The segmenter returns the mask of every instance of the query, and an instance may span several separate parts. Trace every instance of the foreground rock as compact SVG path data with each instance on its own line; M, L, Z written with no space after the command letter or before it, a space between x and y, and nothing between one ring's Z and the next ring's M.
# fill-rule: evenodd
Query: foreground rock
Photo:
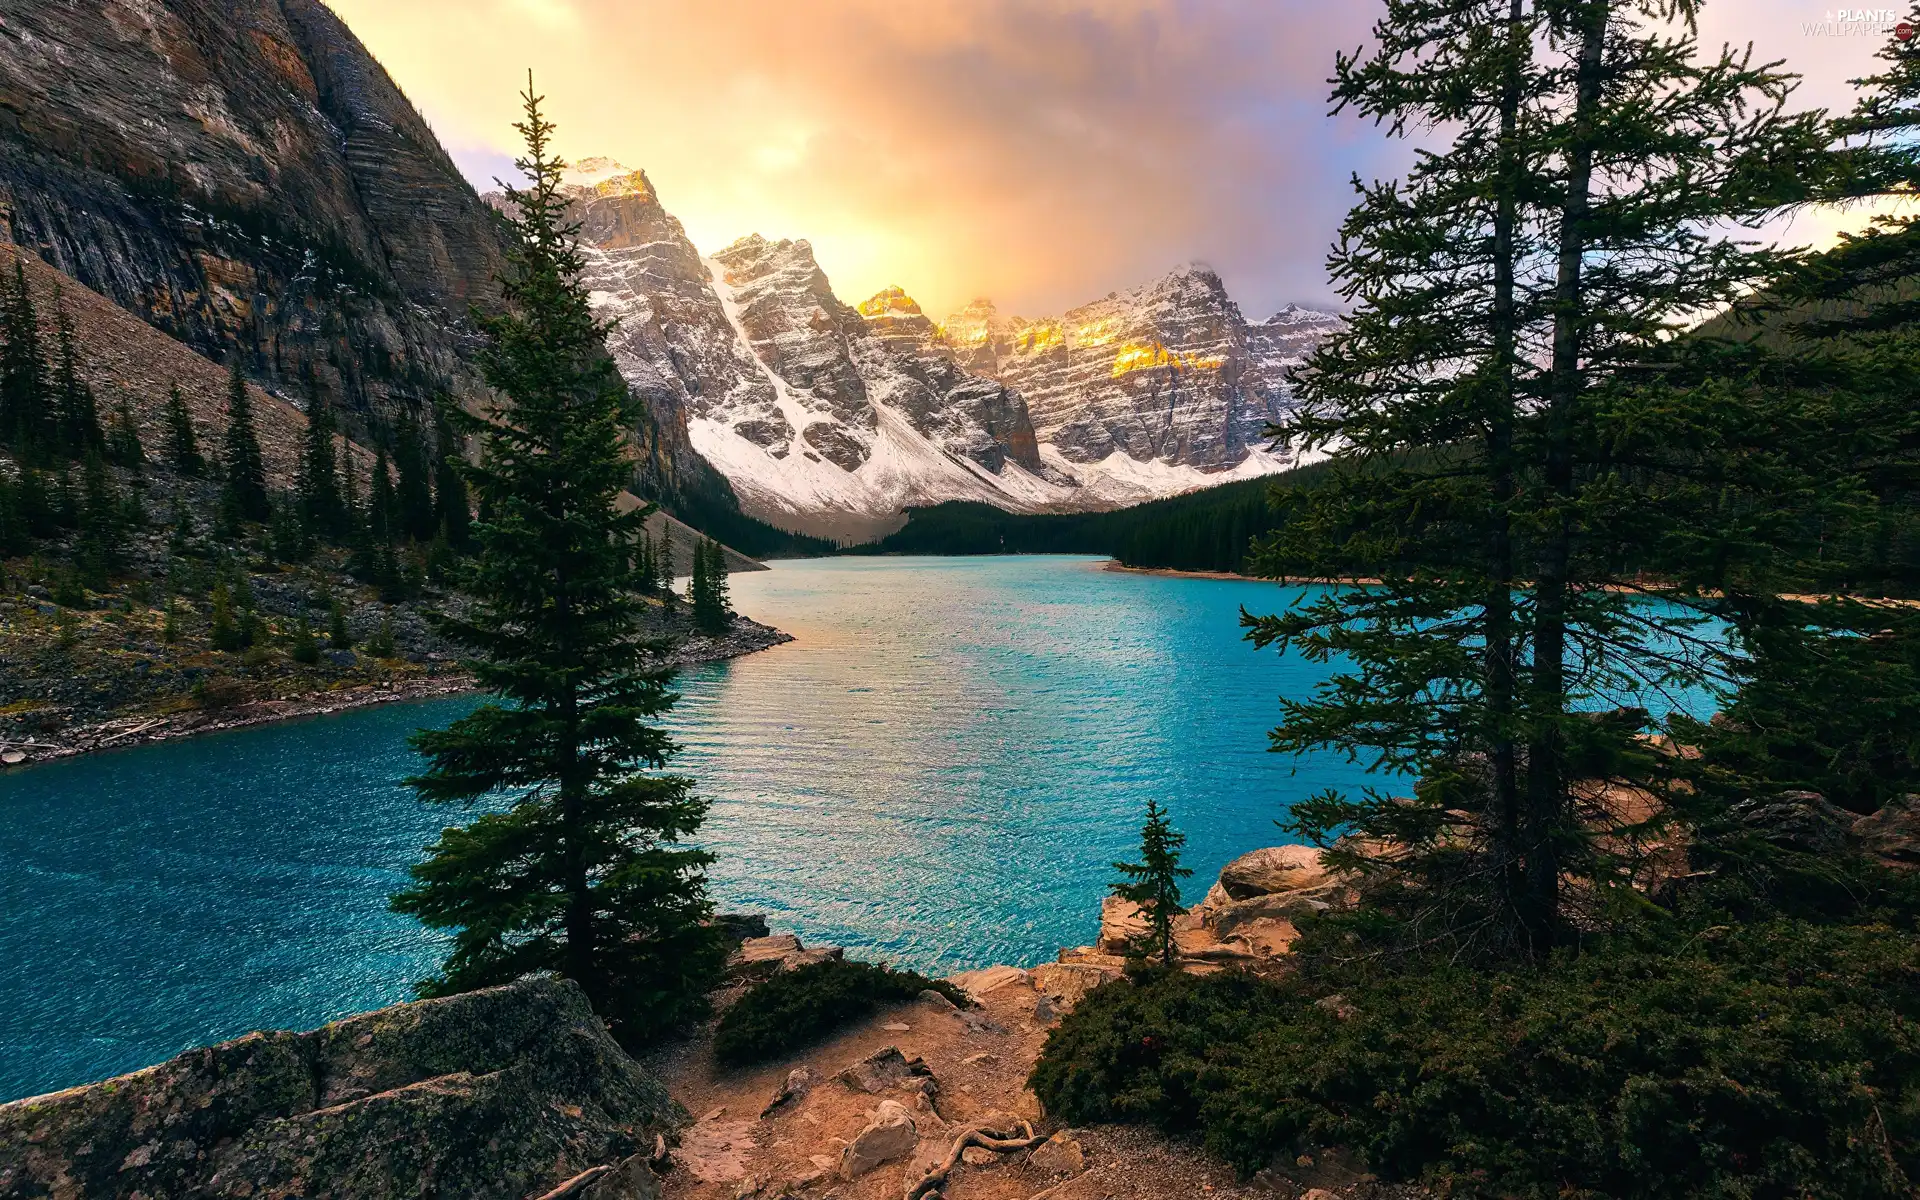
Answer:
M257 1032L120 1078L0 1106L0 1196L28 1198L317 1197L372 1198L433 1196L514 1200L552 1192L594 1200L638 1200L659 1195L647 1159L686 1116L657 1081L619 1049L574 984L549 977L531 977L509 986L389 1008L304 1032Z
M1228 864L1202 900L1174 921L1174 936L1182 969L1199 975L1231 966L1260 968L1285 957L1298 935L1295 919L1349 902L1349 885L1326 869L1320 850L1302 845L1257 848ZM1067 1012L1093 985L1122 973L1127 955L1150 930L1144 911L1130 902L1110 895L1102 903L1100 936L1094 945L1061 950L1058 963L1036 970L1036 987L1057 998L1055 1008Z

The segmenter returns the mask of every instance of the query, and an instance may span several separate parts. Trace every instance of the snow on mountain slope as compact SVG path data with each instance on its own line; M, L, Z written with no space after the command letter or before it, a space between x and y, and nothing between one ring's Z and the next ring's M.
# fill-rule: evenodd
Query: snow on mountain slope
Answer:
M852 541L880 537L903 522L906 507L969 499L1023 512L1100 510L1280 469L1285 464L1256 446L1259 426L1284 398L1272 382L1323 313L1248 328L1211 272L1180 271L1155 285L1076 310L1057 322L1000 322L989 304L973 326L961 318L937 327L902 290L890 288L854 310L836 298L808 243L749 236L703 259L643 175L604 158L577 163L567 179L582 224L586 278L599 311L619 321L607 344L620 370L657 419L685 432L695 450L730 481L746 512L785 528Z

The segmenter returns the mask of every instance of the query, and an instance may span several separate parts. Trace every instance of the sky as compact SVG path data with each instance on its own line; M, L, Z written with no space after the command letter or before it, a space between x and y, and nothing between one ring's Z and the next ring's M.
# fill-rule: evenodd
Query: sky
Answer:
M1355 118L1329 116L1325 94L1336 51L1360 47L1381 7L1376 0L329 0L425 115L464 172L482 188L511 171L518 94L531 68L565 157L607 156L647 172L663 202L705 254L748 234L809 240L841 299L854 304L889 284L904 287L936 320L981 295L1011 314L1049 316L1197 260L1217 269L1249 318L1261 319L1286 303L1332 305L1324 255L1351 197L1350 176L1391 177L1409 162L1410 149ZM1710 0L1701 17L1705 41L1746 43L1804 75L1802 106L1843 108L1881 41L1864 22L1814 0ZM1805 215L1771 232L1792 242L1820 243L1865 218L1855 213Z

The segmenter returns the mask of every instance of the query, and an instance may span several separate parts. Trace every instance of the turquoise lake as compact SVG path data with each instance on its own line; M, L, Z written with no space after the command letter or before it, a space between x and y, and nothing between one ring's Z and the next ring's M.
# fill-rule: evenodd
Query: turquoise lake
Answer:
M993 962L1032 964L1092 938L1114 859L1131 855L1146 800L1166 802L1186 836L1196 892L1235 854L1284 840L1273 824L1297 797L1365 775L1336 755L1288 759L1265 752L1278 697L1306 695L1325 669L1252 649L1240 636L1239 606L1266 612L1299 600L1301 587L1107 572L1099 560L1063 557L802 560L731 578L736 608L796 635L796 643L683 673L672 728L685 749L675 763L714 803L702 841L718 855L712 888L723 909L767 912L774 927L866 956L941 974ZM437 938L384 907L423 848L460 811L426 807L396 782L415 769L408 733L455 720L473 701L456 699L393 706L94 756L0 775L0 1101L109 1076L257 1028L300 1028L405 999L442 952Z

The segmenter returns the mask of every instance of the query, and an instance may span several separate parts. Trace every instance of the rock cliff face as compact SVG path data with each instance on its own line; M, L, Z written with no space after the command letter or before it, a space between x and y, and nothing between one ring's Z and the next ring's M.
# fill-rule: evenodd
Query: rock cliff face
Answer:
M960 364L1019 390L1028 402L1037 438L1063 459L1066 469L1117 460L1210 472L1233 471L1250 463L1271 470L1260 433L1267 422L1287 412L1292 398L1284 373L1338 323L1338 316L1291 307L1257 326L1248 324L1216 274L1206 267L1188 266L1148 285L1070 310L1059 318L1005 318L986 300L975 300L927 336Z
M787 528L855 541L898 527L904 507L971 499L1025 512L1101 509L1275 470L1284 464L1258 449L1260 428L1289 404L1283 371L1336 318L1294 310L1250 328L1211 271L1191 269L1049 321L1002 320L984 300L938 327L904 290L890 287L854 309L837 298L806 242L747 237L703 259L645 177L603 158L580 162L571 180L588 246L588 277L603 311L620 322L609 343L625 377L656 411L684 421L692 446L728 480L748 513Z
M390 1008L301 1033L256 1033L109 1081L0 1105L0 1195L25 1198L354 1197L360 1200L429 1196L522 1200L574 1179L581 1200L654 1200L660 1192L646 1161L656 1149L655 1135L685 1124L685 1115L661 1086L615 1045L574 984L548 977L531 977L510 986Z
M7 237L176 337L218 359L237 348L255 378L294 393L303 367L312 367L335 398L362 408L472 383L460 359L467 304L491 300L504 246L497 224L385 72L321 0L75 0L54 4L7 3L0 31L0 212Z

